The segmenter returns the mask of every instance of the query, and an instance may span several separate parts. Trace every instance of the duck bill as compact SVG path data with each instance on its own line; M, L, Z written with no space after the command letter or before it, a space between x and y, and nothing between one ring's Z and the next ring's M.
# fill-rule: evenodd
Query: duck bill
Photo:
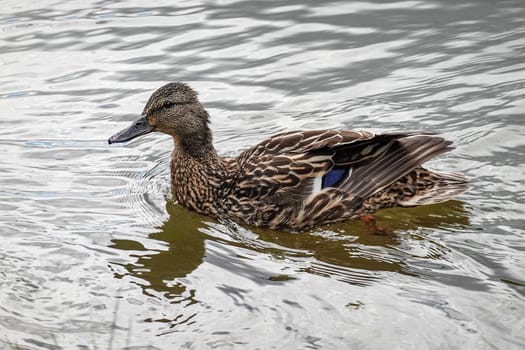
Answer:
M115 134L108 139L109 144L117 143L126 142L138 137L149 133L153 131L154 127L149 124L145 116L143 116L134 122L127 128Z

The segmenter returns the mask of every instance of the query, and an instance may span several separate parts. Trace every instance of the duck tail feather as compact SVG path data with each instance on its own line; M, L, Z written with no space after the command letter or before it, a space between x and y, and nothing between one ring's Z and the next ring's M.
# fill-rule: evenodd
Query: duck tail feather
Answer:
M397 205L408 207L412 206L434 204L447 201L464 192L469 188L469 181L467 177L462 174L456 173L444 173L432 171L432 175L437 178L432 187L426 188L424 190L416 192L413 196L403 198L402 200L398 200Z

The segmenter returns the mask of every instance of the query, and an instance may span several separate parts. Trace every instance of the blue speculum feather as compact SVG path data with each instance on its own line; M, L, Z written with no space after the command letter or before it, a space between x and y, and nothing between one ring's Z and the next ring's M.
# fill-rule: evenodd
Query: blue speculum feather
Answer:
M340 182L348 173L348 169L344 168L334 168L329 172L324 175L322 181L322 188L331 187L336 187Z

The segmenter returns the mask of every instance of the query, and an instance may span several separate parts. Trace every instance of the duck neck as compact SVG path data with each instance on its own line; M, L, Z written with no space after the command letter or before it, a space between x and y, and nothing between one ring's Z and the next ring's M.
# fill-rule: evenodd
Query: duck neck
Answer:
M188 177L184 178L177 178L179 182L187 181L198 178L205 183L208 179L214 182L220 179L224 176L224 166L223 159L217 153L212 143L211 131L207 128L206 133L201 133L198 135L182 137L176 136L173 137L175 145L172 157L172 175L178 174L187 173ZM193 171L193 174L188 173Z
M183 137L177 136L173 136L175 147L175 151L181 154L198 162L207 163L218 158L217 153L212 143L212 136L211 131L206 125L206 129L197 134L186 135Z
M207 138L196 138L183 142L180 138L174 137L175 147L173 151L171 166L172 192L176 201L180 204L186 207L207 215L214 216L218 215L219 209L209 203L215 203L218 196L219 189L224 180L226 172L224 163L222 158L218 156L211 142L211 136Z

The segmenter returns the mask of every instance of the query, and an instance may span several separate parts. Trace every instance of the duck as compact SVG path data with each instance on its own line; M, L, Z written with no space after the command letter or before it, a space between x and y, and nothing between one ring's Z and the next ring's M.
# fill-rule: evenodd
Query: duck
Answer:
M148 100L139 119L108 139L109 144L126 142L157 131L173 137L174 147L171 156L171 191L175 202L184 207L218 220L224 219L253 226L275 230L302 231L319 226L368 216L383 208L427 205L447 201L465 191L469 181L463 174L432 171L422 167L423 163L453 149L451 142L434 133L419 131L409 131L377 133L361 130L304 130L283 132L270 137L245 150L236 157L224 157L218 154L213 144L210 116L199 100L197 92L183 82L171 82L157 89Z

